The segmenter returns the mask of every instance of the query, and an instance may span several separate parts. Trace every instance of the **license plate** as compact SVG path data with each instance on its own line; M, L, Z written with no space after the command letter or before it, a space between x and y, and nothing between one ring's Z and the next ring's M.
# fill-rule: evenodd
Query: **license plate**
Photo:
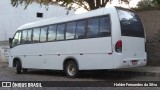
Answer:
M132 60L132 65L137 65L138 63L138 61L136 60Z

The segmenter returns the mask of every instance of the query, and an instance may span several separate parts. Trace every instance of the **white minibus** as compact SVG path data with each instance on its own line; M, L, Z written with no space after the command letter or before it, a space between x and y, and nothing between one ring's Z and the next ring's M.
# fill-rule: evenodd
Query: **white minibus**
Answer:
M70 16L65 16L29 23L19 27L13 38L9 38L10 46L9 67L16 67L17 74L21 73L21 71L26 71L29 69L34 69L55 70L64 70L64 71L68 77L76 77L80 70L94 70L113 69L137 67L146 65L147 60L147 56L145 48L145 43L146 41L145 36L145 32L140 17L132 10L119 7L105 7L99 9L87 12L87 13Z

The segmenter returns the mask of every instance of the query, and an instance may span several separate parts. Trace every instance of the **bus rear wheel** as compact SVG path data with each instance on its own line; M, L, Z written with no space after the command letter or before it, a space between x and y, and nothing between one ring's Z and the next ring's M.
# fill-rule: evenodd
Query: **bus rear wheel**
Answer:
M75 61L70 61L66 63L65 68L65 72L67 77L72 78L79 76L78 75L78 71L79 73L78 69L77 64Z
M16 61L16 72L17 74L21 74L21 69L22 69L20 61L18 61L20 60Z
M26 73L28 72L28 69L22 69L23 72Z

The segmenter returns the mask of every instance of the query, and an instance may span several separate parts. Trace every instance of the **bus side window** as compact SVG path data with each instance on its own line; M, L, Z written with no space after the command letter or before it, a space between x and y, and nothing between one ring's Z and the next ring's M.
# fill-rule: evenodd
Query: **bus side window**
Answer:
M56 25L51 25L50 27L49 25L48 34L48 41L55 41L56 39Z
M33 31L33 43L38 43L39 41L40 32L40 28L34 28Z
M22 34L21 44L25 44L27 40L26 41L27 37L28 30L24 30L23 29Z
M99 27L99 18L91 18L89 19L88 20L88 24L87 31L88 29L87 36L87 37L91 38L98 37Z
M100 27L99 36L102 37L106 37L111 36L111 30L110 19L109 14L108 16L104 16L100 18Z
M29 30L28 31L26 41L27 44L31 43L32 30L33 29Z
M12 47L19 45L21 41L21 31L20 31L16 32L16 33L13 39L12 43Z
M68 24L67 22L66 31L66 38L67 40L72 39L76 38L75 37L75 32L76 26L76 22L69 22Z
M43 27L41 28L40 37L40 42L46 42L47 40L47 31L48 27Z
M86 30L86 21L84 20L80 20L82 21L77 21L76 33L76 37L77 39L81 39L86 38L86 34L85 36Z
M64 34L65 28L65 24L61 24L57 25L57 35L56 40L64 40Z

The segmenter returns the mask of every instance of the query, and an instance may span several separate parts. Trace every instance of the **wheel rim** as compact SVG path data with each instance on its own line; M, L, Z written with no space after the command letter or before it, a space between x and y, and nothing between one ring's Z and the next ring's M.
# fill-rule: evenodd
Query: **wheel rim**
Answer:
M72 76L76 74L76 69L74 65L72 64L68 65L68 66L67 70L69 75Z

